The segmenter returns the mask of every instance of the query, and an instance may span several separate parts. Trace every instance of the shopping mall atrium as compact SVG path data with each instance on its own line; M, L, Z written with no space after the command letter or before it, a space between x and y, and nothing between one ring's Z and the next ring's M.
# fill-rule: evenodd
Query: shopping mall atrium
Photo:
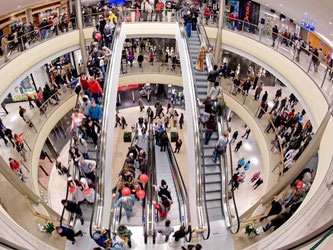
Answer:
M331 142L333 135L333 0L187 0L117 0L107 1L85 0L10 0L0 4L0 249L64 249L68 250L117 249L172 249L215 250L332 249L333 239L333 151Z

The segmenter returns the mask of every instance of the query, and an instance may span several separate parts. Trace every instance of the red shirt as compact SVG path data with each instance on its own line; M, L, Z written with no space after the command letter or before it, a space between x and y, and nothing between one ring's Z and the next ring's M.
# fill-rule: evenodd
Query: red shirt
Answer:
M42 102L43 98L41 93L39 93L41 92L37 93L38 100L41 102Z
M80 78L80 82L83 89L88 89L89 87L88 77L87 76L84 80L81 76Z
M20 167L20 163L18 161L14 160L13 162L9 162L11 163L9 164L11 169L14 171L19 171Z
M95 94L99 92L99 93L103 95L103 91L100 86L100 85L97 80L93 81L90 81L89 84L89 89L92 94Z

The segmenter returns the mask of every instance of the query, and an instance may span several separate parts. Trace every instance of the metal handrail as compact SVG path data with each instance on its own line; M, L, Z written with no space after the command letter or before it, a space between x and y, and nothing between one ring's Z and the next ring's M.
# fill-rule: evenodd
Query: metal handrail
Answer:
M194 103L193 107L194 129L195 150L196 166L196 179L197 177L196 189L197 207L199 223L199 229L208 229L206 230L202 230L201 235L204 240L208 239L210 235L210 228L209 217L207 211L205 187L206 186L202 185L204 177L205 171L204 167L202 167L202 163L201 150L203 150L201 147L201 136L202 128L198 118L200 117L200 110L199 106L197 102L198 93L197 89L193 66L192 65L191 52L188 47L187 42L186 42L184 43L186 58L189 58L190 64L190 69L191 73L189 76L190 80L189 83L192 84L193 91ZM185 33L185 29L182 21L178 11L178 21L180 28L182 38L187 41L187 37ZM203 233L207 232L206 237Z
M185 236L186 242L190 242L192 238L191 225L191 219L189 205L188 196L184 181L178 164L175 156L172 150L170 140L168 140L168 154L170 162L170 169L173 174L176 178L174 178L175 187L178 200L179 210L180 222L188 229L187 231L189 236L187 239Z

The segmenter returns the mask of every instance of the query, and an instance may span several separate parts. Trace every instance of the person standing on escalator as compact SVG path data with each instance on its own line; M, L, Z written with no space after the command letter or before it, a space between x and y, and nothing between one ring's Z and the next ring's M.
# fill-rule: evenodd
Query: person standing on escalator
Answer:
M190 10L188 10L186 14L185 16L184 14L184 20L186 29L187 37L189 38L191 37L192 21L192 15Z

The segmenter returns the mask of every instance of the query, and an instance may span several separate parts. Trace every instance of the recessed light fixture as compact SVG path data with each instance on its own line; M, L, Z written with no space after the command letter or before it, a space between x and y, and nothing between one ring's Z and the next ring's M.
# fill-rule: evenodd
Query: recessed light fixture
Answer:
M329 22L330 25L332 25L332 22Z
M21 8L21 5L16 6L19 8Z
M282 7L282 4L280 4L280 7Z
M306 15L307 15L307 12L303 13Z
M265 5L268 7L268 4Z

